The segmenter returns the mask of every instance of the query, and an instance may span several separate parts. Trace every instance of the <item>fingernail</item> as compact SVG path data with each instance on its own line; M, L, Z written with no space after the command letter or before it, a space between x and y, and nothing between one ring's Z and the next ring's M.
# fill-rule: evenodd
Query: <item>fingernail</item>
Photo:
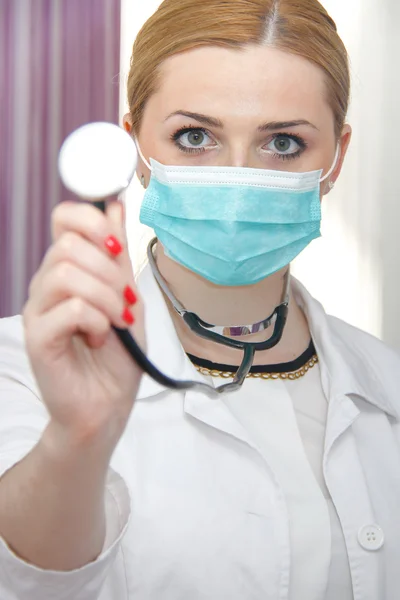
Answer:
M105 242L104 242L107 249L112 255L117 256L122 252L122 246L120 243L114 236L111 235L106 238Z
M124 297L126 301L129 305L134 305L137 301L137 296L129 285L127 285L124 290Z
M135 321L134 317L130 310L127 308L125 308L122 314L122 318L128 325L132 325Z

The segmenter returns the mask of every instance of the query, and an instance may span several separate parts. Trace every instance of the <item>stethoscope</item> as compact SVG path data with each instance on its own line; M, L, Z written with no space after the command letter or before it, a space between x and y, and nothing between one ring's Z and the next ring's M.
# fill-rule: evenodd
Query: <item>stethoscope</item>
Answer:
M76 130L66 139L61 148L59 156L59 172L64 185L83 200L92 202L98 209L104 212L106 208L106 198L121 193L127 188L133 177L137 166L137 150L134 141L121 127L108 123L91 123ZM284 278L284 287L281 301L270 316L258 325L258 332L273 325L272 334L268 340L261 342L247 342L229 337L225 333L232 333L229 327L218 327L205 322L194 313L186 309L172 293L158 268L153 252L158 238L154 238L149 244L147 253L150 266L157 283L176 311L191 330L202 338L243 351L242 361L231 383L227 383L217 387L201 381L177 380L166 375L155 366L141 349L128 329L113 328L120 341L141 369L163 387L179 390L199 390L212 397L240 389L253 364L255 352L269 349L277 345L282 336L288 315L290 274L288 269ZM239 333L247 334L255 332L244 325Z

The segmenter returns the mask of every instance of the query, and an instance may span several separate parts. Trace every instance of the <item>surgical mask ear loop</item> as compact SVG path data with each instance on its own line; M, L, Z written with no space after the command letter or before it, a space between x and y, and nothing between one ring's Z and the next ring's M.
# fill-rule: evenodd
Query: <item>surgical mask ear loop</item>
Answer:
M152 167L149 163L144 156L142 152L138 141L137 138L134 138L134 141L139 155L142 160L146 166L150 171L152 171Z
M337 147L335 156L333 164L331 168L325 176L320 179L320 183L324 182L327 178L328 179L335 169L337 165L338 160L340 153L340 144L338 144Z

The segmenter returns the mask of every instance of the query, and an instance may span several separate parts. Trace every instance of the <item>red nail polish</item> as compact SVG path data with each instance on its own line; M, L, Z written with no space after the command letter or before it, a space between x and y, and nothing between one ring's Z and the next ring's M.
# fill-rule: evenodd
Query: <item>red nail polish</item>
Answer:
M132 305L136 304L137 300L137 296L129 285L127 285L124 290L124 297L126 301L129 305Z
M107 249L112 255L117 256L122 252L122 246L120 243L114 236L111 235L107 237L105 241L105 245Z
M132 325L135 321L134 317L130 310L127 308L125 308L122 315L122 319L129 325Z

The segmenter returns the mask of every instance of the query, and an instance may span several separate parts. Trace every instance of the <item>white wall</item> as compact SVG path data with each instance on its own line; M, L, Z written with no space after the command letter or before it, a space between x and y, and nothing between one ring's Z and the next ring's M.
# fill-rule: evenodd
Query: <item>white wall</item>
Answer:
M400 351L400 322L398 307L400 303L400 286L397 281L400 270L400 184L397 175L400 152L400 128L398 110L400 95L400 78L398 41L400 18L400 3L396 0L322 0L325 6L335 20L350 55L353 81L352 102L348 120L353 127L354 133L350 151L341 177L335 189L325 200L323 208L323 237L313 243L295 262L293 272L324 305L327 311L380 337ZM122 74L129 71L129 55L133 40L142 23L158 6L159 0L122 0ZM142 261L148 236L146 229L138 224L138 213L142 192L140 185L134 183L127 194L128 226L134 263L138 264ZM124 100L126 78L121 77L121 93ZM126 110L121 101L121 115Z

